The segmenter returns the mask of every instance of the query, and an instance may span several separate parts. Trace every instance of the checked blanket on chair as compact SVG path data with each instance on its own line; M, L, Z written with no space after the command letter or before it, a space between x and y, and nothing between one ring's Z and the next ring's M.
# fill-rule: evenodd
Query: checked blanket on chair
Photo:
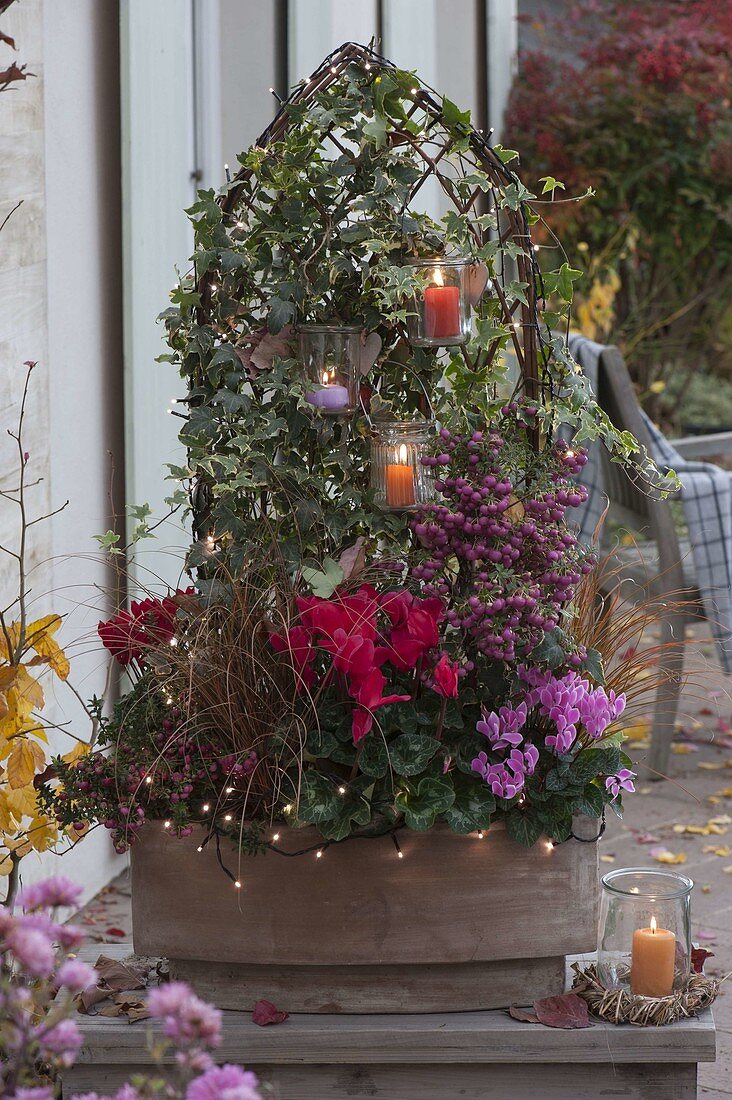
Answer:
M662 470L675 470L681 483L681 496L692 549L697 585L724 672L732 672L732 474L712 464L684 459L647 416L642 413L652 441L651 456ZM585 541L590 541L607 503L599 444L589 448L588 460L579 479L588 488L589 496L580 518L580 536ZM602 346L579 335L570 335L569 350L596 392Z

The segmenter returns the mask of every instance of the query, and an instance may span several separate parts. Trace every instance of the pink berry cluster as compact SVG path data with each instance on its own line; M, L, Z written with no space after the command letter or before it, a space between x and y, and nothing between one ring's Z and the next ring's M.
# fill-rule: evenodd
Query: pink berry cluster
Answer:
M158 713L157 732L144 732L142 745L134 724L118 729L112 755L102 751L77 759L68 777L61 773L62 785L53 795L57 821L63 826L71 824L78 831L84 829L88 820L98 820L110 831L116 851L123 854L147 819L171 819L171 832L182 837L191 835L194 821L201 817L201 807L207 801L217 806L227 790L234 798L238 789L246 790L248 778L257 767L257 754L253 751L242 758L222 755L221 747L205 740L188 729L184 711L179 707L173 706Z
M565 522L566 509L585 502L586 490L571 481L587 460L584 453L559 442L533 462L522 422L509 419L517 409L513 404L504 409L503 431L474 431L470 436L454 435L445 427L439 431L439 452L421 459L438 474L435 486L442 500L424 507L410 522L423 554L411 574L422 583L424 595L441 597L447 603L446 623L462 632L467 653L473 651L491 659L511 662L529 653L547 632L558 625L562 608L572 599L580 579L594 567L591 555L581 547Z

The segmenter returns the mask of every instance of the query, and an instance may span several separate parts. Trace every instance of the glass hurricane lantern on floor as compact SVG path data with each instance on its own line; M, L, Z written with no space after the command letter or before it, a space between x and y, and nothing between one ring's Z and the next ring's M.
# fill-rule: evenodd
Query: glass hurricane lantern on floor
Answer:
M617 869L603 876L598 936L598 971L601 983L609 990L623 989L642 996L658 998L686 989L690 973L691 941L690 897L693 883L688 877L674 872L642 868Z

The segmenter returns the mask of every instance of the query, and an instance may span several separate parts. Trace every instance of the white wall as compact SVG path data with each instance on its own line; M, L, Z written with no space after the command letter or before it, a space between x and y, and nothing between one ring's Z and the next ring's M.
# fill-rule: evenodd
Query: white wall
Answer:
M98 618L112 611L109 573L97 556L93 535L111 526L106 450L114 450L121 464L119 269L117 30L114 7L89 0L23 0L3 14L3 30L17 39L19 57L35 75L3 95L0 127L0 220L17 197L26 201L4 230L0 244L0 416L3 429L15 425L24 359L38 360L31 387L26 445L30 453L29 474L44 480L30 495L31 516L52 510L69 498L69 507L49 522L32 528L30 615L68 614L59 638L72 659L72 681L84 698L104 689L104 662L97 643L90 645ZM88 897L124 865L113 853L107 836L101 830L60 860L50 854L26 856L20 868L25 882L59 870L83 883ZM56 723L67 722L78 737L89 737L89 724L70 692L48 675L42 678L48 701L43 715ZM1 541L12 546L18 534L14 515L4 507L0 512ZM11 561L3 555L0 578L4 604L15 590L16 581ZM4 485L12 481L8 440L2 430L0 460ZM58 730L50 736L52 751L68 751L73 742Z
M55 509L68 497L70 505L52 521L54 608L67 616L63 638L68 639L74 685L84 698L103 692L107 664L96 635L96 621L113 613L116 601L115 578L97 553L93 536L113 525L112 513L123 501L124 466L121 403L121 239L119 207L119 159L118 28L115 5L88 0L44 0L43 9L46 210L51 504ZM126 863L114 855L106 830L98 829L61 862L61 868L94 892ZM65 718L86 735L89 723L61 686L56 691ZM114 505L110 502L111 465L115 467Z
M165 499L175 486L165 480L165 463L181 464L185 458L177 437L181 421L167 413L174 399L185 391L174 367L155 363L155 357L165 350L163 329L155 318L169 303L169 293L176 280L176 267L184 274L192 248L192 236L184 210L195 198L193 126L193 64L191 6L183 0L121 0L121 65L124 343L125 366L126 492L128 504L149 504L156 519L166 515ZM133 576L145 587L160 591L178 583L183 554L191 539L176 516L159 527L157 540L141 543Z

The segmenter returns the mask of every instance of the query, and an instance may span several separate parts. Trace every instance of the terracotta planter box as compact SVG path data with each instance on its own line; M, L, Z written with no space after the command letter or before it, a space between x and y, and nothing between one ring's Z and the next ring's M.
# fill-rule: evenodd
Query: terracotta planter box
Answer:
M214 841L199 853L203 831L183 840L171 837L158 822L145 826L131 852L134 949L138 954L168 957L173 975L187 981L222 1008L247 1009L263 997L293 1012L437 1012L497 1008L562 990L565 955L595 950L598 867L597 845L571 841L553 848L545 839L528 851L513 841L499 824L484 836L457 836L444 825L425 833L399 832L402 860L388 837L329 846L320 860L312 853L291 859L275 853L241 858L222 841L222 859L243 885L237 890L217 862ZM316 829L293 830L280 827L280 846L293 851L319 842Z

